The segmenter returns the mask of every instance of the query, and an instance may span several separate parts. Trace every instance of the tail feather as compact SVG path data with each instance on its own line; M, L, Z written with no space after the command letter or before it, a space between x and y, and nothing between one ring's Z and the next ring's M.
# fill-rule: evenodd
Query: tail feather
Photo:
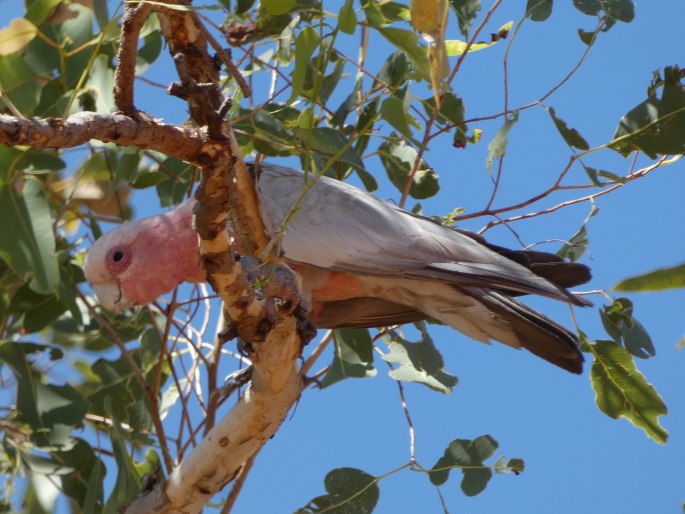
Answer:
M582 372L584 359L580 351L578 337L569 330L540 313L505 294L496 291L480 289L471 289L462 291L471 295L479 301L490 311L505 321L518 340L521 346L536 355L568 371L578 374Z

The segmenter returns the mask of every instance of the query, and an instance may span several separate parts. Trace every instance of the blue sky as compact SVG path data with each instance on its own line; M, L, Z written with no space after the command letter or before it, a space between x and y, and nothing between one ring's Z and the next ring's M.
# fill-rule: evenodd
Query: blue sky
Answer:
M461 380L450 397L410 383L404 388L416 432L417 459L426 467L432 466L452 439L491 434L501 445L496 455L524 458L527 470L520 475L495 475L483 494L469 499L460 492L458 472L441 488L450 512L521 513L679 512L685 497L681 471L685 448L684 434L685 420L685 350L675 350L675 343L685 334L685 292L629 294L635 305L635 314L652 335L658 356L637 364L663 397L671 413L660 420L670 433L669 443L660 447L627 421L609 419L596 408L587 365L583 376L572 376L524 352L516 352L501 345L486 347L444 327L433 328L433 339L445 357L446 368ZM335 467L358 467L374 475L382 475L409 461L408 432L395 384L379 358L377 378L346 381L323 391L307 390L293 414L261 452L234 511L238 513L292 512L323 492L323 477ZM652 71L683 62L685 55L680 37L685 10L682 0L639 3L633 23L619 24L601 37L577 75L546 102L594 147L609 141L621 116L644 99ZM593 268L594 280L582 290L607 288L628 275L685 261L684 217L685 163L679 162L597 200L600 213L588 224L590 247L583 261ZM592 19L578 14L569 1L555 3L553 15L546 23L525 23L510 54L510 106L524 105L541 97L573 67L584 49L575 30L592 30ZM510 135L502 189L496 205L505 205L527 197L555 179L569 160L570 152L541 108L524 111ZM441 177L440 195L422 203L426 214L445 214L460 206L468 212L483 209L491 184L485 168L488 145L502 121L471 124L484 130L482 143L463 150L436 146L425 156ZM502 112L502 60L506 44L500 44L469 56L453 87L466 103L468 119ZM379 513L440 512L439 499L426 476L405 470L382 480ZM570 237L589 213L588 203L514 225L525 244ZM184 121L185 111L170 111L161 92L140 87L137 105L170 121ZM625 175L631 162L607 149L589 156L587 164ZM592 338L606 338L595 308L575 309L579 326ZM523 2L509 2L497 11L485 34L523 16ZM534 299L530 304L570 326L568 307ZM486 234L494 243L517 246L507 229L496 228ZM8 24L20 2L1 1L0 25ZM378 39L369 67L377 70L387 49ZM142 194L136 204L139 216L158 209ZM155 69L154 79L163 83L175 77L167 66ZM385 183L377 193L381 198L398 199L396 191ZM536 207L547 208L574 196L558 195ZM476 230L490 220L479 218L462 225ZM368 168L379 175L384 174L378 161L369 161ZM583 171L577 167L570 176L583 183ZM335 11L340 2L326 2L327 9ZM539 248L555 251L558 244L550 243ZM601 296L592 296L598 307L604 303ZM457 38L456 26L447 31Z

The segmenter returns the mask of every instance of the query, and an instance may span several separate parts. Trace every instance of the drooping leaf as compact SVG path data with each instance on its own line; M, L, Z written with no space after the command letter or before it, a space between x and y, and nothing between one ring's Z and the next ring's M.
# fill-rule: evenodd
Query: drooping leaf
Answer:
M409 62L405 53L401 51L396 51L387 58L380 70L377 76L379 81L393 90L397 89L403 85L409 78Z
M590 378L596 395L596 401L600 410L612 418L617 419L622 416L627 419L637 427L645 431L646 435L662 445L668 440L668 432L659 424L658 417L667 414L667 408L660 396L654 388L637 369L631 356L624 348L610 341L601 341L588 345L595 357L592 365Z
M396 2L389 1L385 2L365 1L362 5L366 19L370 27L377 28L385 27L397 21L408 21L410 18L410 12L406 5Z
M656 351L650 336L640 322L633 317L633 305L631 301L625 298L617 298L611 306L605 307L600 311L601 321L607 332L614 340L617 344L621 344L634 356L645 359L655 355Z
M598 213L600 210L593 205L588 216L578 230L562 247L557 253L558 256L571 261L572 262L576 262L585 252L589 243L587 235L587 225L590 219Z
M320 38L317 32L311 26L307 26L297 37L295 43L295 68L292 75L292 83L291 94L287 102L289 106L296 100L302 90L305 80L308 67L310 63L312 54L319 44Z
M117 477L112 491L104 506L103 514L117 514L121 505L125 505L131 501L141 490L141 477L138 472L132 461L121 433L123 429L112 408L111 404L111 400L108 396L105 400L104 408L112 422L112 428L110 431L110 438L112 446L112 450L117 464Z
M579 37L583 43L589 46L589 45L593 44L596 39L597 35L595 31L585 31L581 29L578 29L578 33Z
M660 155L664 155L685 153L685 139L683 135L685 131L685 88L681 82L684 75L683 70L675 66L665 67L663 81L660 76L655 79L649 89L648 98L623 116L616 130L610 148L624 155L636 150L641 151L653 159ZM659 88L663 89L661 98L657 98L656 93Z
M373 344L367 329L341 329L334 331L335 354L330 369L321 382L321 387L326 388L346 378L363 378L375 376L377 372L373 365Z
M483 463L491 457L499 446L497 442L489 435L482 435L473 440L457 439L453 440L446 449L443 456L439 459L429 472L429 477L432 483L438 486L443 484L448 480L451 469L460 468L463 474L461 485L462 491L468 496L475 496L484 490L492 476L492 470Z
M408 138L412 138L412 132L407 117L408 116L404 108L403 102L398 97L389 97L383 100L380 111L382 118L386 120L390 125L404 136Z
M324 481L325 488L328 494L314 498L304 507L298 510L297 514L319 513L344 514L369 514L373 512L380 496L380 490L376 482L377 478L361 470L353 468L337 468L327 474Z
M457 378L447 372L444 368L444 360L426 331L422 330L423 337L421 341L414 343L404 340L396 332L392 332L388 341L389 352L383 355L383 359L398 366L390 372L390 376L397 380L420 383L432 389L449 395L458 382Z
M658 269L650 272L628 278L623 280L614 286L613 289L619 291L654 291L685 287L685 263L680 265Z
M392 183L399 191L403 191L406 181L418 158L418 154L416 150L402 141L388 140L380 145L378 151L381 161ZM433 196L439 191L438 176L422 159L413 178L409 193L414 199L424 199Z
M496 158L501 158L506 153L506 149L508 142L508 135L513 126L515 125L518 120L518 112L515 112L505 118L504 123L488 146L489 153L486 162L486 167L489 172L491 172L493 163Z
M577 148L581 150L585 150L589 149L589 145L576 129L572 128L569 128L566 122L557 116L554 109L548 106L547 111L550 115L558 131L569 146Z
M354 34L357 24L356 16L354 9L354 4L353 0L346 0L338 15L338 28L343 32L347 34Z
M421 79L430 82L431 78L430 66L425 47L420 44L418 35L412 31L395 28L381 28L377 30L394 46L405 53L416 69Z
M468 35L472 24L481 8L481 4L480 0L450 0L450 4L457 16L458 24L461 32L468 40Z
M55 252L56 246L50 213L41 185L37 180L29 177L25 181L21 196L9 183L0 187L0 217L6 222L0 233L0 258L7 262L17 275L30 282L31 289L40 294L56 294L59 281L59 270Z

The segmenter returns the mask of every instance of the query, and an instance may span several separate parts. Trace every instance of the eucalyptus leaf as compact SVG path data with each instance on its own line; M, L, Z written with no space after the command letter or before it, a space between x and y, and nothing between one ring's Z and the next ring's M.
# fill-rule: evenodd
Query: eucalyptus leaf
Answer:
M668 438L668 433L661 425L658 420L659 416L668 414L667 408L660 396L654 388L637 369L633 360L628 351L612 342L600 340L590 346L595 358L592 365L590 377L596 397L596 402L600 410L612 418L624 417L637 427L643 430L647 436L661 444L665 444Z
M429 477L432 483L437 486L443 485L448 479L451 470L455 468L461 469L463 476L461 484L462 491L468 496L475 496L484 490L492 476L492 470L483 462L492 456L499 446L497 442L489 435L482 435L473 440L461 439L456 439L451 442L441 457L429 472Z
M554 109L548 106L547 111L550 115L558 131L569 146L577 148L581 150L585 150L589 149L589 145L576 129L568 127L566 122L557 116ZM537 1L539 0L532 0Z
M303 88L305 81L307 69L310 63L311 57L314 51L319 44L320 38L317 32L311 27L306 27L297 37L295 41L295 68L292 75L292 83L291 94L286 104L290 105L296 100Z
M3 230L0 230L0 256L20 277L29 282L32 290L40 294L56 294L59 281L59 270L55 252L56 246L50 212L40 183L36 179L26 178L21 196L11 185L0 186L0 217L6 221Z
M348 514L369 514L374 511L380 496L380 490L377 484L377 478L361 470L353 468L337 468L328 473L324 480L325 489L328 494L314 498L307 506L298 510L297 514L315 513Z
M320 383L321 388L326 388L346 378L363 378L375 376L377 372L373 365L373 344L367 329L341 329L334 331L335 353L333 362L329 370Z
M619 291L657 291L685 287L685 264L681 264L675 266L662 268L646 273L627 278L615 285L613 289Z
M508 136L510 131L517 122L518 120L518 112L515 112L508 116L507 116L502 126L497 132L495 136L488 146L488 150L489 152L486 161L486 167L489 173L491 172L493 163L496 158L500 158L504 156L508 142Z
M643 152L654 160L659 155L678 154L685 153L685 139L683 135L685 131L685 88L682 83L684 72L677 66L665 67L663 79L659 77L652 83L648 98L623 116L613 137L613 142L609 145L612 149L624 155L636 150ZM656 96L657 88L662 88L661 99Z

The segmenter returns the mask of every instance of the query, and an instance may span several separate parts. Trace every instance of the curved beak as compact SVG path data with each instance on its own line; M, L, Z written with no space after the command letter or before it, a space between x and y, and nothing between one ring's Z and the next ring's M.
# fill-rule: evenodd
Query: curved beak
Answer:
M126 308L133 306L134 302L124 296L118 284L116 283L108 283L106 284L96 284L92 285L102 305L108 310L117 314L122 312Z

